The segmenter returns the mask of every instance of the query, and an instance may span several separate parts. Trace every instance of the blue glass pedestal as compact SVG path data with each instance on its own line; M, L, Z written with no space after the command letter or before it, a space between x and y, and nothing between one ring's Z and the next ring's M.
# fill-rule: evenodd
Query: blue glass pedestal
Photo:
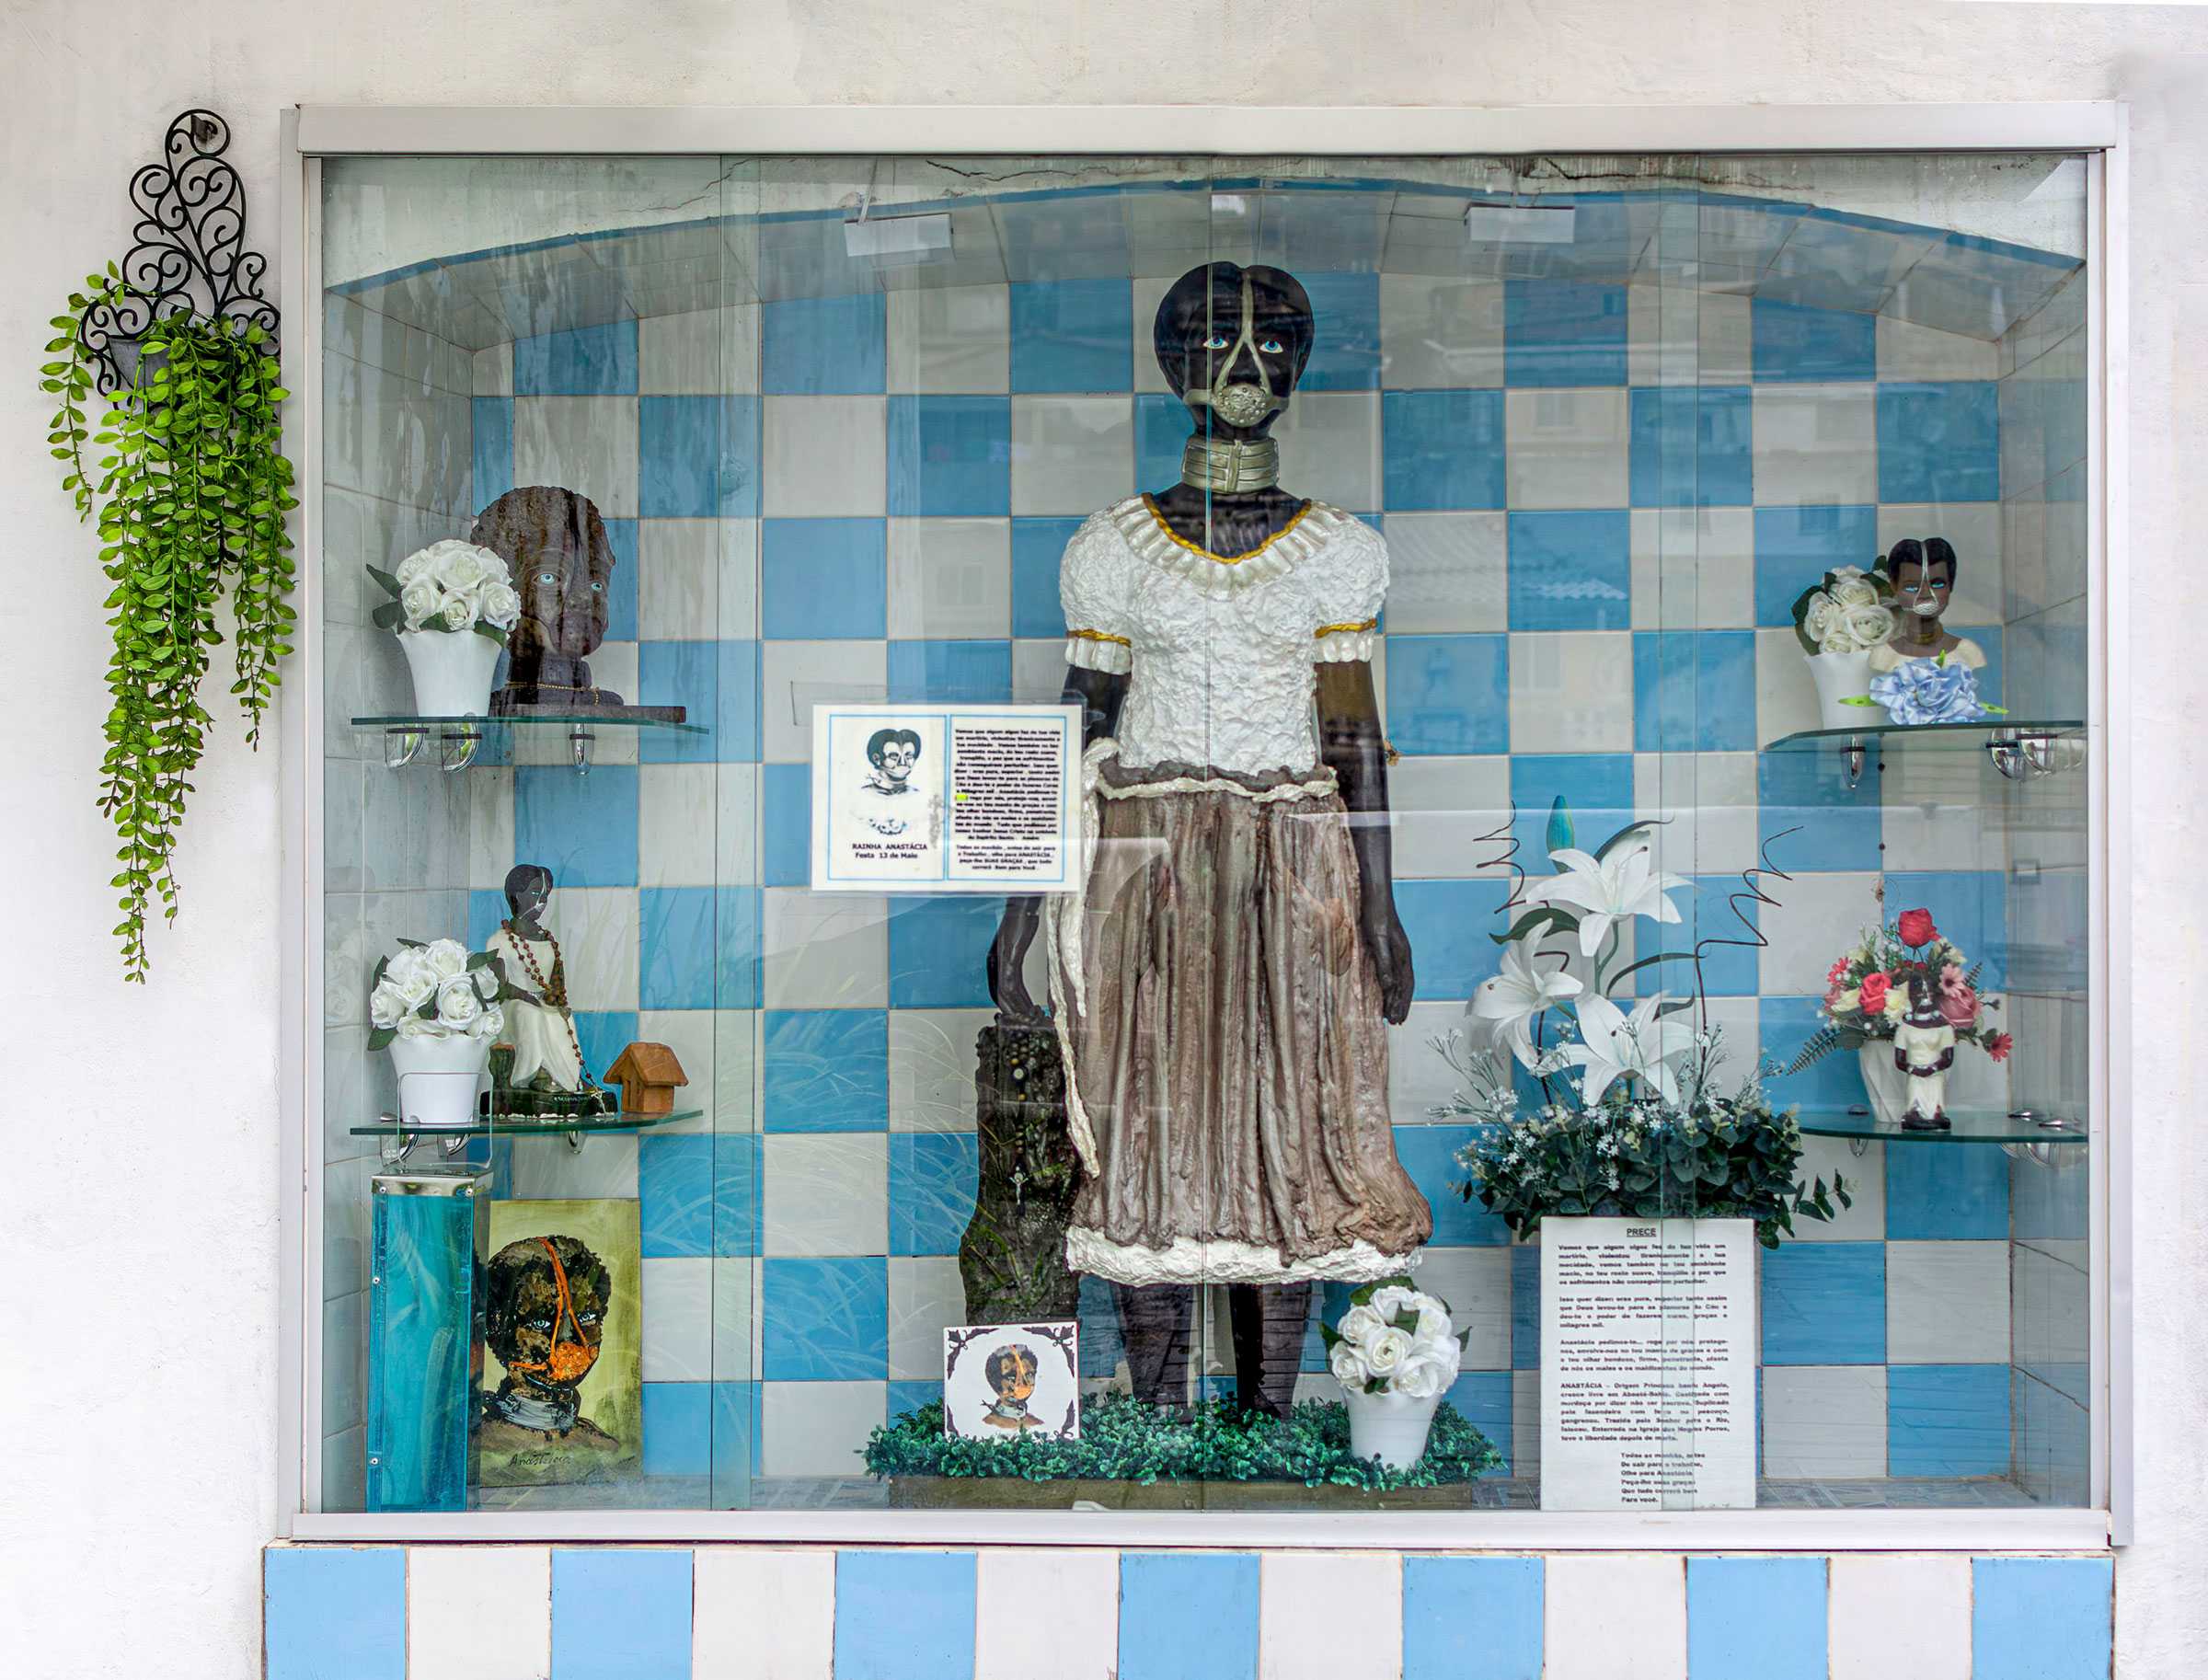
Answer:
M484 1319L480 1281L488 1252L491 1175L481 1167L459 1166L385 1173L373 1178L369 1387L366 1432L366 1509L371 1512L464 1510L474 1478L471 1445L476 1388L482 1365Z

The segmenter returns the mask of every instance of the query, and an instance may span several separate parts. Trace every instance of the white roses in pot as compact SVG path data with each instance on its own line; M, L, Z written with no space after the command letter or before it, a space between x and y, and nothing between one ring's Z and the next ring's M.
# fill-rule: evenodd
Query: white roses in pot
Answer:
M1384 1280L1358 1289L1337 1328L1321 1327L1331 1372L1342 1386L1349 1409L1352 1456L1362 1458L1377 1457L1389 1467L1409 1469L1423 1456L1432 1419L1442 1397L1458 1375L1464 1345L1470 1333L1455 1329L1447 1303L1416 1289L1407 1276Z
M369 1049L389 1049L398 1081L401 1119L410 1126L466 1126L475 1120L477 1090L488 1064L491 1044L505 1030L503 1000L513 994L496 958L488 952L470 953L459 940L444 938L425 942L401 939L398 949L380 960L371 979Z
M1819 583L1803 592L1793 604L1792 614L1797 637L1804 650L1820 701L1821 728L1859 729L1880 726L1888 720L1882 708L1868 702L1870 650L1888 642L1896 626L1889 585L1883 578L1851 565L1827 570Z
M522 604L504 560L491 549L456 539L443 540L409 555L393 573L370 566L367 572L392 598L376 607L372 622L397 634L413 676L417 712L433 717L481 715L488 710L490 683L500 651L521 616Z

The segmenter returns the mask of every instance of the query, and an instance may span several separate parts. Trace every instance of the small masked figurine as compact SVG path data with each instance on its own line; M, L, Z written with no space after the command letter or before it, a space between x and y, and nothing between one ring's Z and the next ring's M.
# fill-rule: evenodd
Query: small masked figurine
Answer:
M620 695L592 685L587 657L602 644L608 626L610 580L615 558L599 512L590 500L562 487L535 486L511 490L486 508L477 521L469 540L497 553L507 562L523 613L509 638L511 662L507 682L492 699L494 716L535 705L568 708L622 706Z
M482 1396L481 1444L487 1453L503 1455L539 1453L558 1443L563 1457L618 1455L622 1444L581 1414L580 1387L597 1361L612 1288L610 1272L603 1260L578 1237L557 1236L527 1238L508 1244L490 1259L485 1271L485 1333L487 1345L505 1370L497 1390Z
M1952 1125L1944 1111L1944 1091L1948 1073L1954 1062L1958 1034L1940 1010L1936 984L1930 975L1919 972L1909 979L1909 1008L1894 1033L1894 1059L1896 1066L1910 1076L1910 1099L1902 1123L1904 1130L1945 1131Z
M1930 659L1946 652L1950 662L1976 672L1985 668L1985 655L1974 642L1947 631L1940 621L1950 601L1959 567L1957 553L1946 539L1935 536L1924 542L1903 538L1879 560L1877 570L1892 586L1897 627L1889 641L1869 650L1870 668L1874 673L1890 672L1907 660Z
M564 960L558 940L540 920L553 884L552 873L541 865L524 864L515 867L506 877L505 892L511 914L487 943L489 950L500 960L508 984L519 994L506 1001L507 1039L512 1042L515 1056L509 1082L514 1089L572 1093L583 1089L584 1071L568 995Z

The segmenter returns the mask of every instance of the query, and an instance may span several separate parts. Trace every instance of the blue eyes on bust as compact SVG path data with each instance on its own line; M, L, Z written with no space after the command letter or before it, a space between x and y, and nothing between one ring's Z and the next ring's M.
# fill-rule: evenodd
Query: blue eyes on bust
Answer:
M558 581L558 575L550 572L540 572L537 576L535 581L541 584L555 584Z
M1207 351L1217 352L1228 349L1232 340L1223 333L1214 332L1204 340L1203 347ZM1270 337L1259 341L1256 347L1262 353L1268 355L1279 355L1284 352L1284 343L1277 338Z
M593 581L590 586L592 592L601 593L604 592L605 584L601 581Z

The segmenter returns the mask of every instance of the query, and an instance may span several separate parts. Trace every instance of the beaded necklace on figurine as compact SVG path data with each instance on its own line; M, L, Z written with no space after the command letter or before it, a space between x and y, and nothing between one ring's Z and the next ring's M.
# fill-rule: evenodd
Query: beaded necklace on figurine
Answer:
M554 953L550 975L548 979L533 954L532 942L523 935L512 919L503 924L528 975L543 1002L559 1012L576 1060L579 1077L583 1066L580 1044L566 995L563 955L556 937L548 928L541 928Z

